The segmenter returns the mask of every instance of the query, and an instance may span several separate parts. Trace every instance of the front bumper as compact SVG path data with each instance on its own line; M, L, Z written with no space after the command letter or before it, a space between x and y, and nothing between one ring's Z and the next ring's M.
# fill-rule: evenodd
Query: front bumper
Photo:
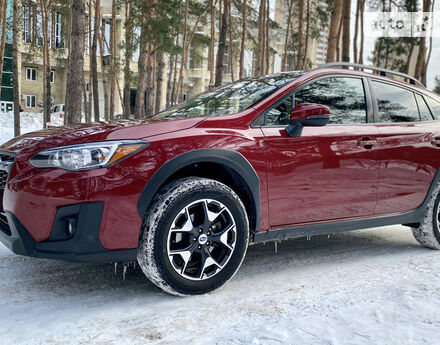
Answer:
M136 249L112 250L108 250L104 248L100 240L99 235L104 206L104 202L87 202L73 205L65 206L58 208L53 222L49 239L41 242L36 242L25 227L23 226L14 214L6 211L0 215L0 241L8 248L16 254L33 257L55 259L76 262L112 262L131 261L136 260ZM68 224L72 220L74 227L70 235L66 231Z

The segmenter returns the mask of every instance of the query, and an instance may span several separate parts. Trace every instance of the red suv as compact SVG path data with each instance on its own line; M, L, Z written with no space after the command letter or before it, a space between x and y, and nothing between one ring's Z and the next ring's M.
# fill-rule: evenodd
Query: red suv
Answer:
M218 288L233 276L244 259L248 244L397 224L411 227L416 239L424 246L439 249L440 131L440 98L407 76L399 74L406 82L388 78L393 72L375 69L372 73L357 65L337 64L309 71L284 73L244 80L202 94L144 121L129 121L58 128L27 134L12 140L0 147L0 184L2 195L0 222L0 240L14 252L26 256L86 262L121 262L137 260L146 276L165 291L181 295L205 293Z

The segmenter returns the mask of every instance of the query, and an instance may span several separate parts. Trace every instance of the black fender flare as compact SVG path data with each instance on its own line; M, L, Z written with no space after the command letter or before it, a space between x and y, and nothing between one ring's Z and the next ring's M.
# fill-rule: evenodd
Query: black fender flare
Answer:
M235 151L223 149L197 149L179 155L166 162L156 171L146 185L140 196L137 206L139 215L143 219L149 206L157 192L167 179L183 167L196 163L215 163L220 164L232 170L242 177L246 184L250 192L254 208L255 214L254 224L249 225L258 233L260 226L261 212L260 189L260 181L258 176L254 169L247 159L241 154Z

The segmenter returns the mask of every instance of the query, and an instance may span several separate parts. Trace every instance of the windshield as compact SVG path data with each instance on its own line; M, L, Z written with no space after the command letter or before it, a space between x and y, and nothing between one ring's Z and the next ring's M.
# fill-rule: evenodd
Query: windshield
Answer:
M237 82L214 90L203 93L183 103L177 105L154 116L153 119L172 118L186 118L215 116L233 114L245 110L254 105L288 83L304 74L303 72L293 72L289 73L282 73L274 75L243 80Z

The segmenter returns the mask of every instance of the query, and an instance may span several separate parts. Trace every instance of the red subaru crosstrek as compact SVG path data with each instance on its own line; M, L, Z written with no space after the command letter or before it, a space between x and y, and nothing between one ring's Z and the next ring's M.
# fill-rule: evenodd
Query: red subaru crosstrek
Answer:
M361 71L364 67L337 64L309 71L284 73L244 80L202 94L144 121L127 121L58 128L27 134L14 139L0 147L0 184L2 195L0 222L0 240L15 253L34 257L86 262L123 262L137 260L146 276L165 291L180 295L204 293L218 288L233 276L244 259L248 244L395 224L410 226L416 238L425 247L440 249L439 213L440 169L440 98L407 76L398 75L410 82L388 78L392 71Z

